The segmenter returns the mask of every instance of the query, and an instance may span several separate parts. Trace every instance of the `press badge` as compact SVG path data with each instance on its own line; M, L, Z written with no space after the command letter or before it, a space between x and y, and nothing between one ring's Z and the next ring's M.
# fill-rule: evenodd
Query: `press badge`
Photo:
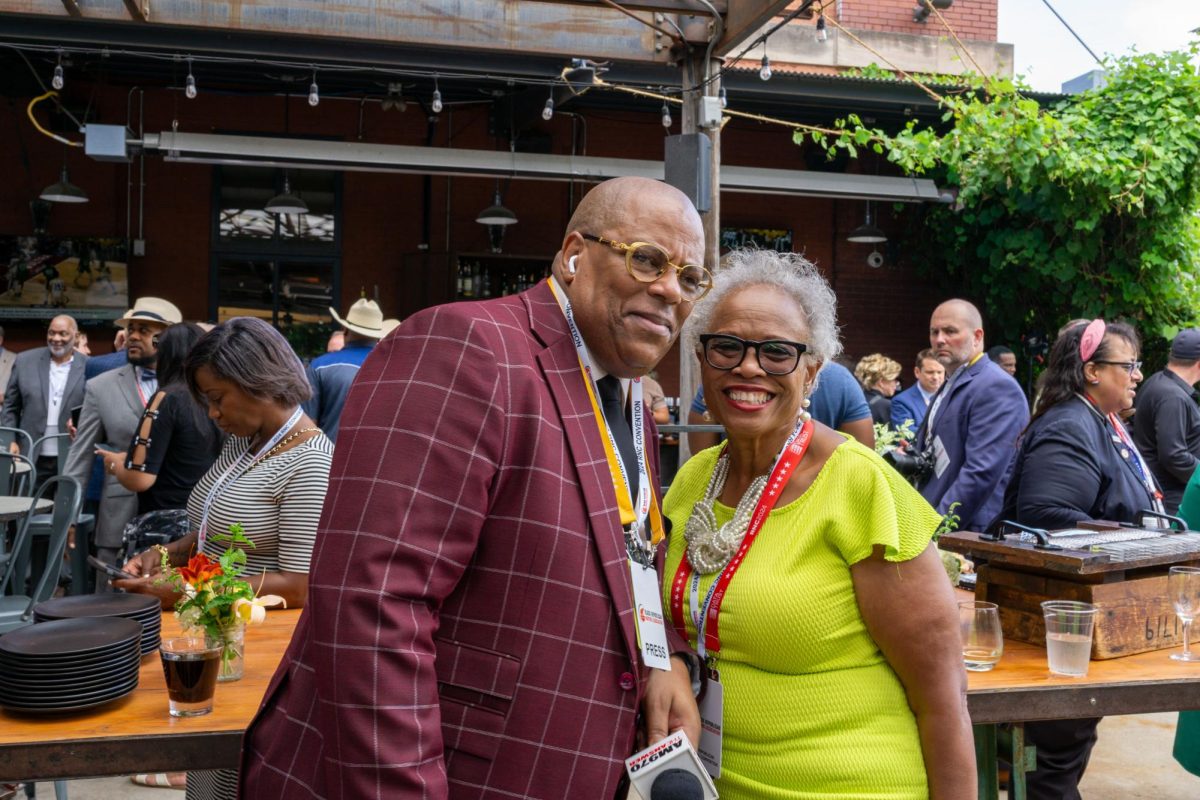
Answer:
M721 769L723 710L723 689L716 670L708 670L705 691L698 704L702 725L701 736L697 752L706 770L713 779L719 778Z
M936 477L940 478L944 473L950 464L950 460L940 436L936 436L933 441L933 451L935 459L934 464L934 470Z
M629 558L628 562L631 573L634 598L634 607L638 641L644 664L648 667L669 671L671 668L657 573L653 568L645 566Z

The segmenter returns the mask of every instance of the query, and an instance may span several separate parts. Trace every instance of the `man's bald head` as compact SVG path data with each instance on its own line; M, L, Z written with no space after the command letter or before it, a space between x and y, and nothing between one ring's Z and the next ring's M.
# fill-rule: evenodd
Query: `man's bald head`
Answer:
M959 367L975 358L984 349L984 334L981 315L974 303L961 299L951 299L940 304L932 313L930 325L930 343L937 359L946 369L947 377Z
M665 208L676 207L686 218L685 223L693 226L703 237L703 229L699 215L686 195L674 187L660 181L639 177L628 176L607 180L597 185L583 197L567 225L566 235L576 232L597 234L597 232L625 228L637 221L631 217L640 205L639 201L647 201Z
M70 357L73 351L78 330L77 324L74 318L68 315L58 315L51 320L47 330L47 346L54 360L61 363Z
M51 321L50 327L63 326L70 330L73 337L78 331L78 326L76 321L72 316L63 314L55 316Z
M621 177L597 185L582 200L570 221L552 271L570 300L578 327L593 357L605 371L623 378L644 374L666 354L693 306L684 297L675 270L667 269L655 280L641 281L628 271L625 245L640 242L657 245L674 265L703 264L705 253L703 227L698 213L684 193L662 182L638 177Z

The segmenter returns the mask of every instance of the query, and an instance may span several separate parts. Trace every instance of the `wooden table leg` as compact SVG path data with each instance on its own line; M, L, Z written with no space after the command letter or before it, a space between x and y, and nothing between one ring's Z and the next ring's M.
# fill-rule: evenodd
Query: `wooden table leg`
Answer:
M976 761L977 765L978 795L979 800L999 800L998 767L997 759L998 735L998 726L994 724L973 725Z
M973 725L976 756L979 800L999 800L1000 792L998 770L998 762L1001 757L1011 765L1007 793L1008 800L1026 800L1026 773L1036 770L1036 749L1026 742L1023 723L1012 723L1004 727L993 724Z

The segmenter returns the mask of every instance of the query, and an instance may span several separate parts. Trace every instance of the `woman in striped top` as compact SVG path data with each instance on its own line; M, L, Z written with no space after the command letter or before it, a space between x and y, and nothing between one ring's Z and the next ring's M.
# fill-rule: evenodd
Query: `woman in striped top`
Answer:
M311 393L302 365L284 337L271 326L256 318L233 318L201 337L188 354L184 365L189 391L208 408L208 416L229 436L216 461L191 491L186 509L193 532L165 547L173 566L184 566L194 549L217 559L227 547L213 538L213 534L226 533L232 524L241 524L254 547L247 549L246 573L258 594L282 595L290 609L303 606L307 597L309 567L332 460L333 444L299 407ZM152 549L137 555L124 566L132 579L113 582L120 589L157 595L168 609L179 596L167 586L153 583L162 569L159 551ZM189 772L185 781L189 800L236 797L237 770ZM170 773L167 781L177 787L181 774Z
M166 547L173 565L183 566L195 549L215 558L224 553L225 545L214 540L213 534L227 533L231 524L240 523L254 547L247 550L247 570L258 593L282 595L290 609L303 606L307 596L309 566L332 459L333 445L299 406L311 393L301 364L284 337L269 324L254 318L234 318L216 327L197 341L184 362L187 381L192 394L208 407L208 415L229 437L216 461L191 492L187 506L193 532ZM135 578L115 584L127 590L158 595L166 608L172 606L177 596L168 586L153 584L161 567L158 550L149 550L131 559L124 569Z

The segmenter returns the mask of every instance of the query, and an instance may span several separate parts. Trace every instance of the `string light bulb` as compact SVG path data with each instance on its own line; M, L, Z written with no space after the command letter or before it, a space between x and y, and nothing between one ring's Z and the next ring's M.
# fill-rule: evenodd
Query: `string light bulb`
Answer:
M312 107L317 107L320 101L319 90L316 80L316 73L314 69L308 97L308 104Z
M65 84L64 71L62 64L62 51L58 51L58 62L54 69L51 84L54 90L62 90Z
M188 62L188 73L185 82L185 96L189 99L195 99L198 93L196 81L192 71L192 61L189 57Z
M762 81L769 81L772 76L772 72L768 56L765 53L762 58L761 67L759 72L759 76Z
M669 129L672 124L672 118L668 104L664 101L662 108L662 116L661 116L663 127Z
M550 121L554 114L555 103L554 105L553 93L547 98L547 99L541 114L543 120Z
M432 94L430 107L432 112L435 114L440 114L444 107L442 97L438 83L437 77L435 75L435 88Z
M815 36L817 42L825 42L828 38L827 25L823 14L818 16L816 27L816 32Z
M726 90L723 85L719 90L719 100L721 108L723 109L727 108L728 103Z

